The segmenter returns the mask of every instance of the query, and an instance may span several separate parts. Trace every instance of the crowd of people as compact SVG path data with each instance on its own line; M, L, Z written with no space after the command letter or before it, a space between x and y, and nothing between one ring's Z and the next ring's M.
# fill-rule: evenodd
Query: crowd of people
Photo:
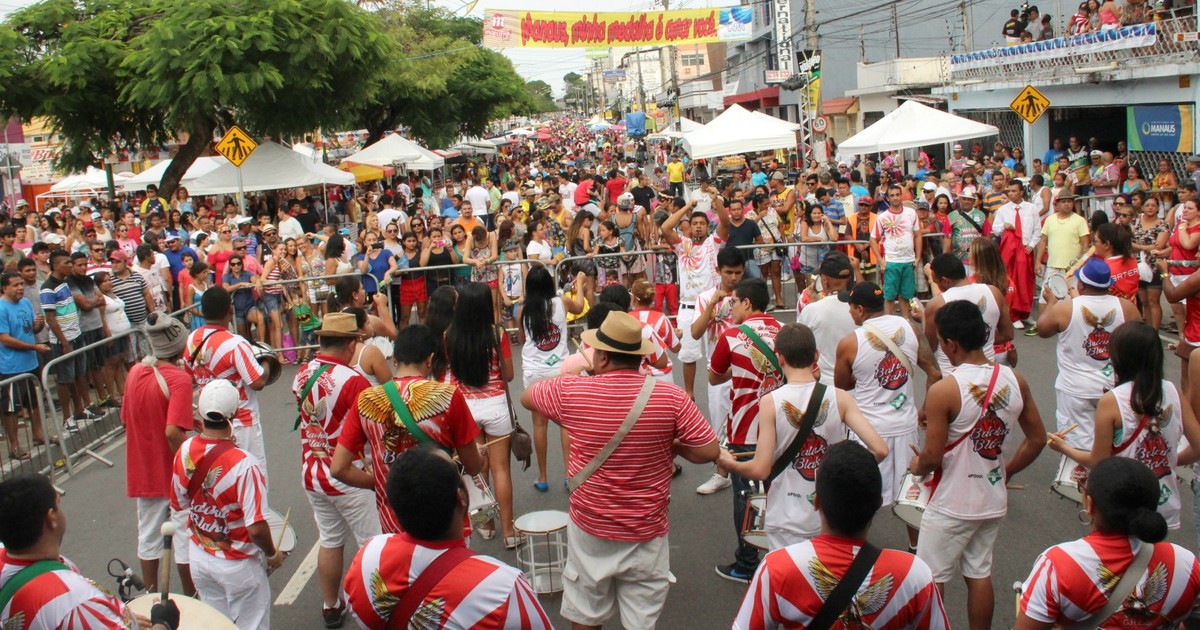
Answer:
M292 379L303 487L319 532L317 569L323 625L539 628L552 625L530 583L505 561L468 550L472 535L515 551L530 542L517 528L511 459L529 447L538 493L560 484L570 490L562 616L578 628L599 627L617 615L626 628L654 627L671 588L668 504L681 461L712 468L699 494L729 492L729 560L713 567L718 577L749 586L732 627L946 628L943 588L960 574L966 583L967 628L993 627L995 542L1008 510L1008 484L1039 457L1060 457L1059 490L1071 489L1092 529L1086 537L1046 549L1023 585L1016 628L1171 626L1200 616L1200 565L1192 551L1162 541L1184 507L1174 469L1200 461L1198 362L1187 361L1200 340L1200 277L1192 273L1200 240L1196 157L1178 178L1168 161L1150 183L1124 148L1058 142L1027 168L1021 148L955 146L943 169L923 154L913 169L894 154L792 172L783 155L701 164L660 145L630 144L566 119L552 125L554 141L525 143L454 170L444 189L416 176L324 197L269 195L238 205L151 191L88 213L88 205L36 214L23 205L0 231L0 363L20 375L79 346L90 350L53 369L66 427L89 421L103 403L118 407L128 435L126 490L138 513L137 553L149 590L155 590L168 520L182 533L171 541L182 589L248 630L270 627L270 573L286 561L267 524L271 488L259 395L271 379L255 340L299 365ZM22 629L70 627L82 612L117 628L136 623L122 603L98 590L59 554L67 517L46 480L27 474L0 483L0 617L36 620ZM1012 342L1015 331L1056 340L1055 424L1048 431ZM919 521L905 520L908 549L879 550L866 537L877 511L925 495ZM1165 377L1160 300L1175 304L1183 371L1177 385ZM20 387L2 390L11 457L22 458L17 417L36 406ZM489 485L498 509L473 521L468 483ZM49 216L75 216L80 239L29 229ZM164 604L152 622L175 629L179 612ZM550 480L548 463L561 451L566 478ZM130 327L145 331L108 345L99 342ZM561 448L549 449L550 422L560 426ZM344 552L352 537L358 551L343 576ZM532 436L517 422L518 406L532 416Z
M1070 16L1058 35L1078 35L1110 31L1121 27L1168 19L1191 14L1192 3L1180 3L1169 0L1103 0L1086 0L1079 4L1076 13ZM1038 7L1025 3L1011 10L1009 19L1002 25L1001 32L1007 46L1054 39L1056 35L1053 15L1041 13Z

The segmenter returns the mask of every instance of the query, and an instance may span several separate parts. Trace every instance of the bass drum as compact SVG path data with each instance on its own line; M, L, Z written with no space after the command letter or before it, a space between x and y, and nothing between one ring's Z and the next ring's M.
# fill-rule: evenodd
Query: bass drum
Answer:
M259 363L267 372L267 385L272 385L280 378L282 369L281 363L274 350L267 344L263 342L252 342L255 358Z
M197 599L170 592L169 597L177 606L180 612L180 627L176 630L238 630L237 626L219 611ZM153 606L161 600L160 593L149 593L141 596L127 603L127 608L135 614L149 617Z

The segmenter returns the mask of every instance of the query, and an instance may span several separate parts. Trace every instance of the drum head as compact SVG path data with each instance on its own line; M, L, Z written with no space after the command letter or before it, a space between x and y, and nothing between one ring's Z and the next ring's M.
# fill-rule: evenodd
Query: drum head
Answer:
M1066 280L1063 276L1059 276L1052 276L1046 280L1046 284L1052 294L1057 300L1062 300L1069 296L1069 288Z
M752 508L760 512L765 510L767 498L766 494L754 494L749 497L748 502Z
M214 608L196 599L179 594L172 593L168 596L177 606L180 611L180 627L176 630L238 630L237 626L220 612ZM141 596L127 603L127 608L135 614L149 617L153 606L160 601L160 595L156 593L149 593Z
M919 506L907 503L896 503L892 508L894 514L908 525L918 529L920 528L924 510L924 508Z
M767 535L765 531L751 530L744 533L742 537L744 542L747 544L763 550L769 550L769 543Z
M290 522L284 531L284 517L273 510L269 510L264 515L272 533L272 537L282 552L289 553L295 548L297 541L296 533Z

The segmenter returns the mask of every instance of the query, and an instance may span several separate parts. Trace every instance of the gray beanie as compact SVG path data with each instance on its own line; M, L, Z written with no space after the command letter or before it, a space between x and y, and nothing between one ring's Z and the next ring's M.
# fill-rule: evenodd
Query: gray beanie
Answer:
M165 359L175 357L182 354L185 347L188 331L180 321L163 313L152 312L147 319L146 328L150 342L152 354L155 358Z

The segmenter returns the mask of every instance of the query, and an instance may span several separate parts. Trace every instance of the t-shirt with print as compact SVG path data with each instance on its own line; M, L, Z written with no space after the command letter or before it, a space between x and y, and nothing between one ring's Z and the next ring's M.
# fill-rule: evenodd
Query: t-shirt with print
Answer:
M0 613L6 630L57 630L96 629L109 630L138 628L138 624L131 613L120 600L81 573L76 565L61 555L57 560L69 568L51 571L38 576L19 589ZM11 559L4 549L0 547L0 589L33 561Z
M338 443L357 455L362 455L368 443L372 454L372 470L377 506L383 533L399 533L401 528L386 496L386 480L390 466L400 454L418 444L418 440L398 417L382 384L361 391L356 405L351 408L344 418ZM451 384L415 377L400 377L394 380L401 397L421 430L435 443L445 449L456 449L472 443L480 431L461 391Z
M137 456L126 457L126 497L168 499L171 495L171 483L172 467L175 454L164 436L167 425L177 427L186 433L194 428L192 401L191 395L165 395L152 369L136 362L126 378L125 399L121 407L121 420L126 430L128 452ZM169 393L190 392L194 386L192 380L184 370L174 365L161 365L158 370L166 384Z
M872 237L878 241L883 251L884 257L887 263L910 263L915 262L914 236L919 224L918 216L914 210L903 206L899 212L889 209L878 214Z
M755 573L732 626L736 630L772 630L778 628L803 628L811 624L833 589L847 572L864 541L823 534L809 541L792 545L767 554ZM890 549L883 549L837 627L859 627L887 630L918 628L925 630L947 630L950 625L930 569L924 562L912 554Z
M4 334L28 344L36 343L33 329L34 311L28 300L22 297L15 304L6 298L0 298L0 334ZM0 374L18 374L32 371L38 368L38 360L36 352L31 350L19 350L0 344Z
M332 496L338 496L351 492L352 488L334 478L330 470L331 459L343 427L343 419L356 404L359 394L370 386L370 382L359 372L344 363L326 355L318 354L314 360L302 365L292 383L292 392L298 400L301 437L301 454L303 483L306 490ZM300 399L313 376L323 366L328 366L312 384L305 399Z
M969 252L971 244L974 240L982 235L981 229L984 227L985 215L980 209L973 209L969 211L956 210L949 213L951 244L954 255L965 264L969 264Z
M265 521L265 515L270 511L267 501L265 476L261 462L247 451L235 447L223 453L213 462L195 497L188 494L191 478L208 452L222 442L195 435L185 441L180 447L174 458L172 481L173 492L171 503L173 510L190 510L189 519L192 543L199 546L206 552L218 558L236 560L262 556L261 549L252 541L247 528L253 524Z
M714 308L708 326L700 340L704 348L704 354L711 357L711 349L718 339L726 330L734 325L732 319L732 295L727 295ZM695 303L696 318L703 313L713 298L718 287L714 286L700 294ZM685 334L691 333L685 330Z
M711 234L702 243L697 243L690 238L684 236L675 244L674 249L678 262L678 269L680 281L680 304L693 304L701 293L715 287L719 279L719 274L716 262L717 251L725 244L717 235Z
M740 325L732 325L721 334L712 350L709 369L716 374L731 373L731 411L726 423L726 434L730 444L741 445L757 443L758 427L757 422L759 402L764 395L773 391L783 384L784 378L753 340L741 327L746 326L753 331L767 348L773 350L775 338L782 326L774 317L764 314L750 316Z
M525 339L522 349L522 364L525 370L538 373L557 372L559 364L568 354L568 334L565 308L561 299L556 297L551 300L551 317L546 331L541 336L535 336L529 328L523 323Z
M78 338L82 332L79 320L79 313L70 288L66 281L57 279L53 275L43 283L40 294L40 300L43 309L48 312L53 311L66 342L71 342ZM52 333L50 341L55 344L60 344L64 340Z
M239 400L237 420L244 426L251 426L260 419L257 392L248 386L265 375L264 369L255 357L252 347L246 339L221 327L208 325L191 332L186 342L182 365L193 376L197 390L217 378L229 380L239 392Z

